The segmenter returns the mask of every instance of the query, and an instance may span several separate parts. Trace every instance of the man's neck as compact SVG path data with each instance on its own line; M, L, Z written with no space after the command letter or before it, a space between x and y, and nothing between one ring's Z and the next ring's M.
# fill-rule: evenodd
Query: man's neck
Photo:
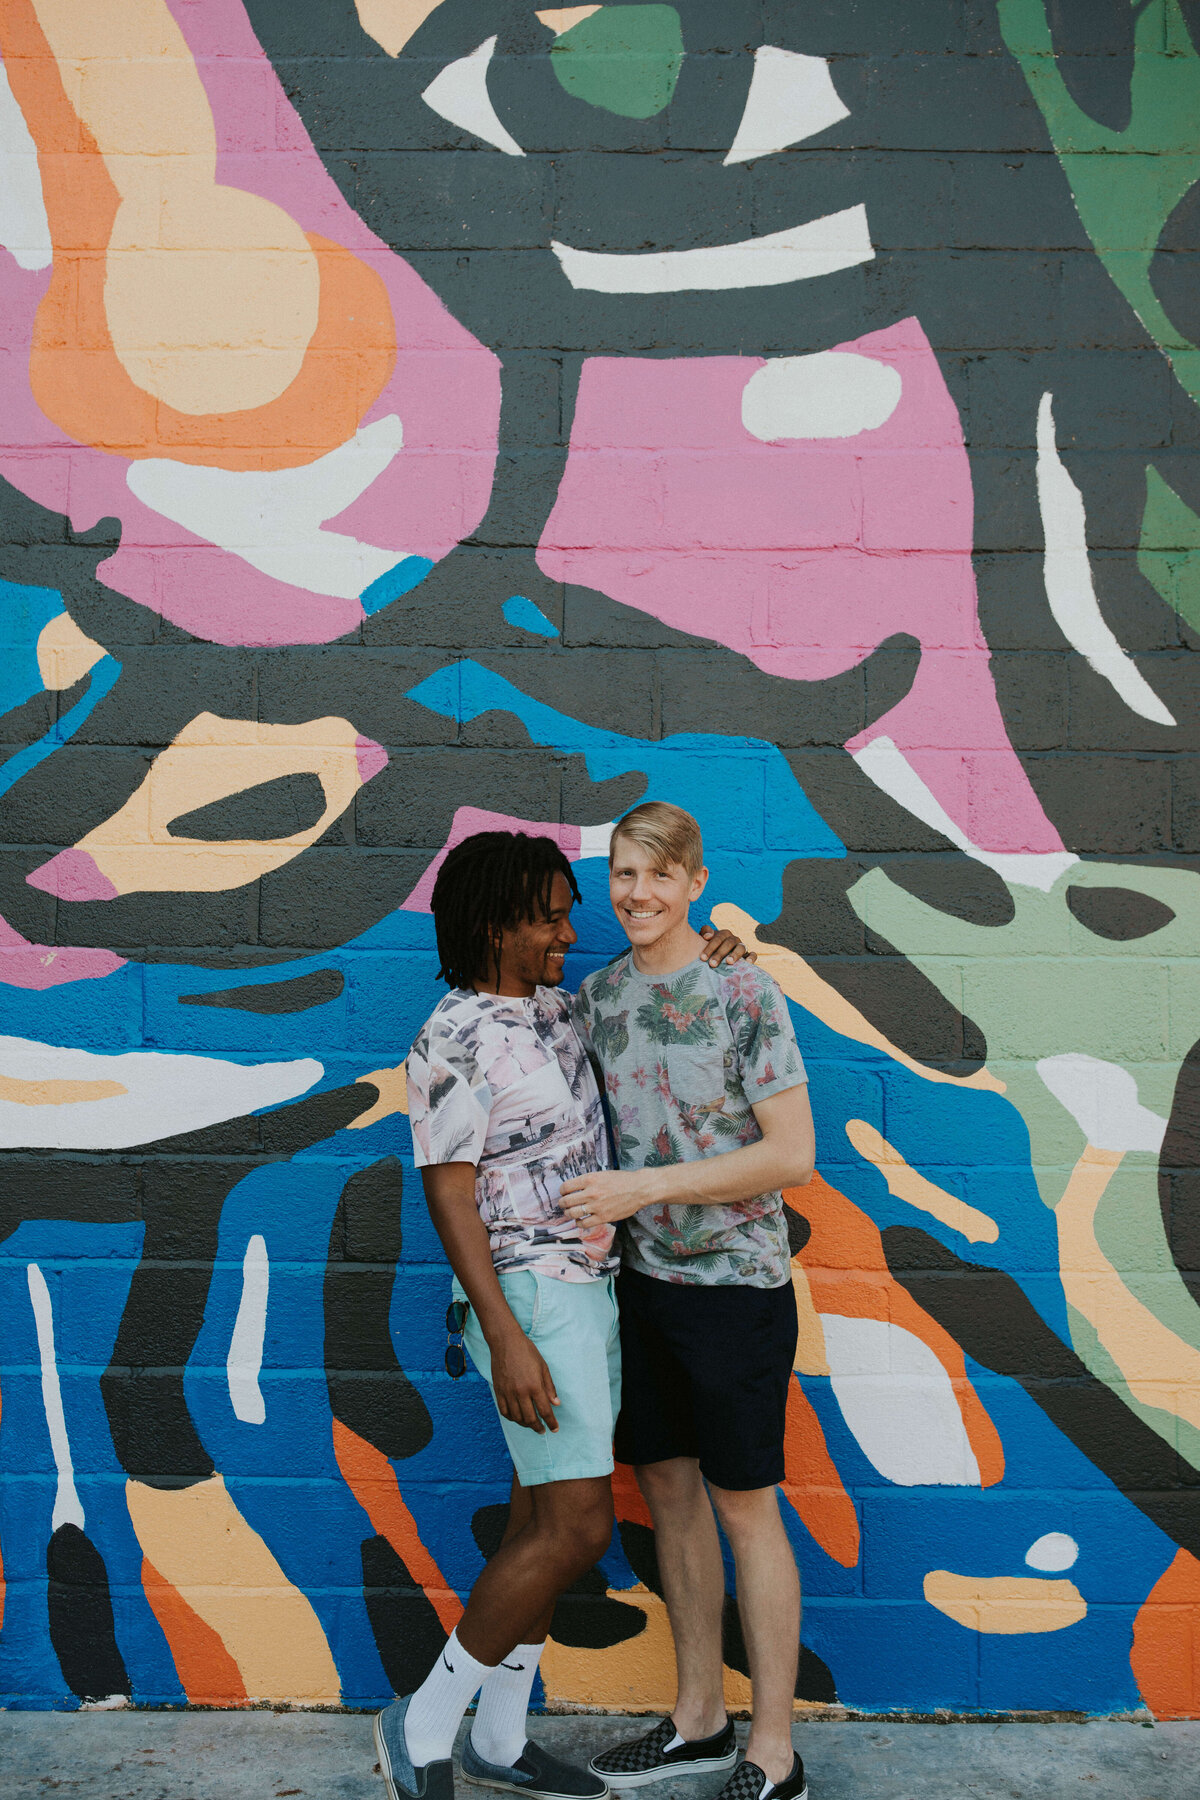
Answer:
M697 958L703 945L703 939L687 922L650 946L631 946L633 964L640 974L658 976L672 975L685 967Z
M532 998L536 991L536 985L515 976L502 975L497 982L478 980L473 983L474 991L499 997L509 997Z

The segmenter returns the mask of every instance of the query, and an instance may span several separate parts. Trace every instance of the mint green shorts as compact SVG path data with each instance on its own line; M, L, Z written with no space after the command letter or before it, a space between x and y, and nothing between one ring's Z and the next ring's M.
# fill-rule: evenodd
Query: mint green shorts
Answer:
M612 1439L620 1404L621 1368L619 1327L613 1277L607 1276L574 1283L525 1269L499 1275L500 1286L514 1317L542 1355L550 1371L561 1404L555 1410L559 1430L540 1433L500 1417L500 1424L519 1480L524 1487L609 1475L613 1471ZM464 1341L474 1365L491 1385L491 1354L472 1310L464 1326ZM453 1283L455 1298L465 1298L457 1282Z

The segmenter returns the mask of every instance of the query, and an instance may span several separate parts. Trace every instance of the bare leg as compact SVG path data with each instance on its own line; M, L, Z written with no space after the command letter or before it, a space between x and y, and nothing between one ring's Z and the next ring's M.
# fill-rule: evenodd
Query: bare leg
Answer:
M514 1471L511 1489L509 1515L499 1548L504 1548L532 1521L533 1511L531 1496L532 1491L523 1487ZM532 1644L542 1642L548 1637L555 1604L552 1600L543 1617L532 1627L530 1637L526 1641Z
M726 1721L720 1632L725 1594L724 1570L713 1511L695 1459L677 1458L638 1467L635 1473L654 1520L658 1563L674 1640L677 1669L677 1700L671 1716L680 1735L686 1739L703 1739L721 1730Z
M739 1611L747 1650L753 1693L753 1720L746 1755L776 1783L787 1776L793 1761L791 1732L800 1625L800 1588L793 1552L782 1521L774 1487L743 1491L713 1488L711 1497L734 1553Z
M529 1501L529 1518L511 1530L478 1579L457 1630L458 1639L473 1658L490 1666L498 1664L519 1643L538 1641L534 1635L547 1622L557 1597L602 1555L609 1545L613 1514L609 1476L550 1483L522 1491Z

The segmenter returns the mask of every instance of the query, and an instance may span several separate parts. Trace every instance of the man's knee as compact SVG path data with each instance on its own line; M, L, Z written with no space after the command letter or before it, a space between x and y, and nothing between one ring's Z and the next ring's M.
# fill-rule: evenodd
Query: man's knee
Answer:
M538 1533L543 1539L547 1554L573 1579L600 1559L608 1549L613 1527L613 1507L609 1484L604 1482L591 1491L580 1492L576 1489L568 1495L547 1488L542 1491L541 1505L535 1502Z
M782 1529L775 1487L742 1490L724 1489L710 1483L709 1489L713 1503L723 1528L732 1542L740 1537L751 1536Z
M635 1466L635 1475L640 1489L652 1509L657 1505L673 1507L694 1499L704 1492L696 1458L675 1458L663 1461Z

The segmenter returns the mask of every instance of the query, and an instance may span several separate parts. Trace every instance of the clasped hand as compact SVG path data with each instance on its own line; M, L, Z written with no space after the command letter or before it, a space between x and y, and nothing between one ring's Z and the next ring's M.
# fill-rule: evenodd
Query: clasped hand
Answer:
M634 1171L600 1171L571 1179L563 1184L560 1197L562 1210L585 1227L615 1223L660 1200L656 1177L659 1171L642 1169Z

